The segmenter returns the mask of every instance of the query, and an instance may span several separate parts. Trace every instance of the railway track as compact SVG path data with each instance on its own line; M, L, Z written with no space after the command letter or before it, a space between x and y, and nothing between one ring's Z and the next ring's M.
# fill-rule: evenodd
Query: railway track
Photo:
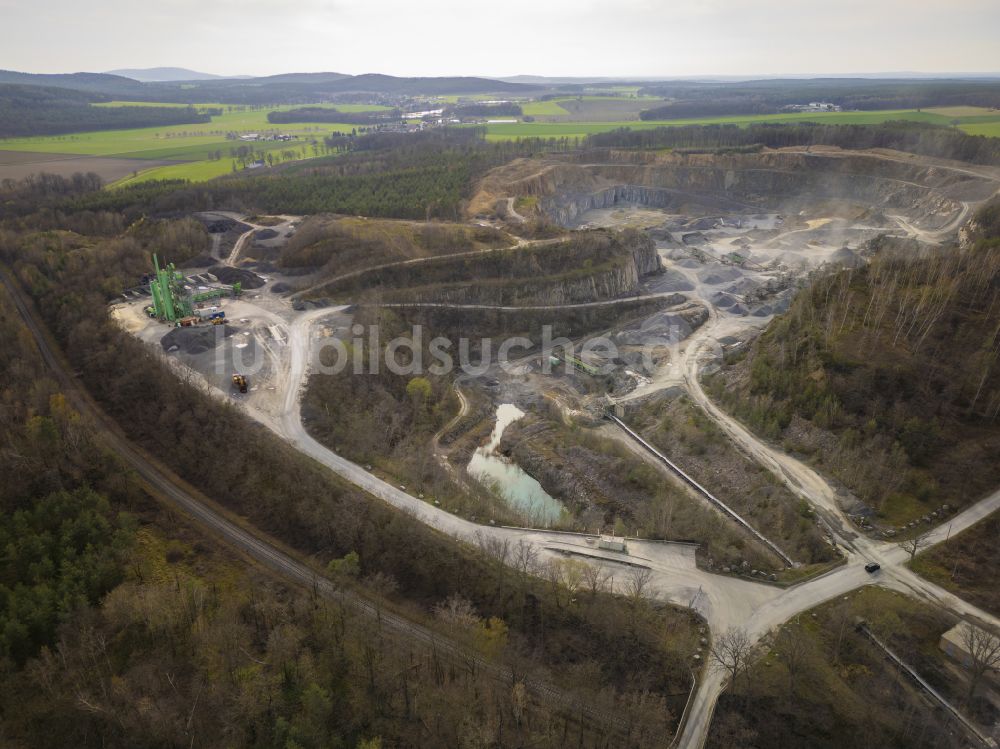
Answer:
M288 581L312 589L326 599L338 601L359 614L370 618L392 632L428 646L438 653L488 674L495 680L508 686L520 680L536 699L590 725L607 727L626 734L632 726L619 715L596 709L574 697L555 685L536 678L521 678L509 667L490 661L462 644L442 637L430 629L379 607L357 595L339 588L330 580L270 542L264 535L239 525L215 508L207 498L202 498L181 479L143 450L132 443L78 382L48 330L39 319L31 302L10 275L6 268L0 267L0 281L8 292L21 318L31 334L44 361L75 409L91 418L99 439L137 473L151 494L168 506L184 513L225 542Z

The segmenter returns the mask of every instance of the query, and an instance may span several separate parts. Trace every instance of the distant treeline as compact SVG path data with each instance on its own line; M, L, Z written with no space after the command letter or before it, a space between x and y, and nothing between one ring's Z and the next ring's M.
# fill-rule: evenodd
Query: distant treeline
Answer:
M640 112L640 119L653 121L702 117L710 117L736 115L761 115L779 113L784 105L765 97L749 96L745 97L729 97L709 100L677 101Z
M175 180L147 182L121 189L93 191L77 188L73 181L47 177L46 191L40 194L35 184L13 182L0 185L0 218L28 213L44 207L59 212L118 211L131 220L150 214L163 214L223 207L254 212L307 214L328 213L416 219L461 217L463 202L470 196L474 180L492 168L517 157L533 155L555 143L543 141L489 143L484 140L482 128L441 128L418 133L380 133L346 138L353 152L341 156L315 159L196 184Z
M141 82L118 75L89 73L39 75L0 70L0 84L8 83L35 86L51 86L94 93L118 100L185 103L216 102L247 105L305 104L334 100L366 102L372 101L387 102L404 97L481 94L491 92L501 96L514 94L521 95L538 92L537 86L472 77L436 77L404 78L378 74L347 75L334 73L315 73L287 74L249 79L216 79L197 81Z
M734 125L667 126L641 131L624 128L609 132L588 136L586 143L589 147L618 147L644 149L675 148L745 149L754 146L777 148L795 146L828 145L849 149L887 148L925 155L984 164L1000 165L1000 139L966 134L954 128L904 121L892 121L876 125L826 125L811 123L782 124L764 123L741 127Z
M521 106L513 102L507 102L498 104L459 104L448 108L447 113L451 116L460 118L467 117L492 117L496 116L507 117L521 116L523 112Z
M88 93L56 88L0 84L0 137L54 135L74 132L203 123L210 122L209 112L200 112L192 107L165 107L143 106L101 107L90 106L92 102L102 98Z
M401 113L399 109L360 112L343 112L334 108L324 107L301 107L296 109L273 111L268 113L267 118L270 123L276 124L299 123L332 123L362 125L369 125L401 120Z
M819 102L832 104L850 110L916 109L929 107L960 106L1000 107L1000 82L994 80L974 81L962 80L918 81L844 79L820 79L805 81L773 80L726 84L675 82L651 85L642 89L641 93L674 100L667 104L644 111L640 115L643 120L654 120L708 116L769 114L778 112L790 105Z

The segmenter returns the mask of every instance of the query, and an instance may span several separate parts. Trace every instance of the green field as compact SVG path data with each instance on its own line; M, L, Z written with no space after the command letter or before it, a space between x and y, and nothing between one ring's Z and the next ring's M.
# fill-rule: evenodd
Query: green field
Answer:
M255 109L229 105L206 103L195 106L221 108L224 112L205 123L122 130L100 131L54 136L0 139L0 150L32 152L77 154L136 159L178 161L178 165L156 166L118 183L167 178L180 178L201 181L232 172L230 149L243 145L251 145L257 151L294 151L297 158L308 158L315 155L310 144L333 132L350 132L356 125L321 123L270 124L267 120L267 112L294 108L289 105ZM241 133L278 131L298 136L298 140L289 142L258 142L246 143L226 137L231 133ZM378 105L344 104L336 107L343 112L374 111L388 109ZM158 104L123 102L110 102L99 106L144 105L153 106ZM222 160L212 160L214 151L222 151ZM328 103L310 106L333 107Z
M559 106L558 100L551 100L526 102L522 104L522 111L524 115L537 117L540 116L563 116L569 114L566 110Z
M571 96L561 97L543 101L526 102L522 104L523 115L537 117L569 117L572 113L560 105L565 102L581 101L586 102L608 102L614 104L625 102L635 104L637 108L649 108L663 101L655 97L638 96L634 95L628 96L611 96L594 94L596 95Z
M267 112L294 107L288 106L256 108L200 102L196 107L221 109L222 113L206 123L111 131L100 131L54 136L0 139L0 150L68 154L177 162L144 169L117 184L165 178L177 178L201 181L230 173L233 168L231 149L250 145L256 152L274 152L275 160L293 160L310 158L321 154L311 145L333 132L349 132L356 126L349 124L309 123L274 125L267 121ZM763 122L821 122L835 124L872 124L901 119L943 125L957 124L962 130L970 134L1000 137L1000 112L974 107L954 107L928 110L891 110L867 112L790 113L753 116L735 116L659 121L624 120L570 122L495 123L487 126L487 139L508 140L526 137L559 138L579 138L624 127L640 130L658 127L697 124L733 124L742 126ZM526 116L550 117L570 114L559 104L577 97L568 97L541 102L526 102L523 106ZM227 135L274 131L296 135L299 139L289 142L242 142ZM345 112L384 110L382 106L361 104L345 105L318 104L309 106L334 106ZM623 100L619 97L584 96L582 101ZM96 106L155 105L150 103L110 102ZM214 152L221 152L221 159L214 159Z
M962 124L958 126L965 132L971 135L981 135L993 137L1000 137L1000 117L992 122L986 123L978 123Z
M743 126L755 123L772 122L817 122L833 124L877 124L891 120L906 120L948 125L957 120L961 129L971 134L1000 135L1000 112L969 107L959 117L954 110L937 111L933 110L886 110L866 112L789 113L752 116L732 116L661 121L569 122L548 123L544 122L488 125L488 138L492 140L506 140L522 137L581 137L625 127L640 130L664 126L715 124L732 124ZM557 101L535 103L559 108ZM525 113L530 114L526 106Z

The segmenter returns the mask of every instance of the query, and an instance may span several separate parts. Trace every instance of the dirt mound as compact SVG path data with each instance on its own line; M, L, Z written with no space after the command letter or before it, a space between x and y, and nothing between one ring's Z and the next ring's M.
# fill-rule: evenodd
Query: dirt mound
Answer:
M208 271L213 275L222 283L231 285L240 282L244 289L255 289L260 288L265 285L266 281L254 272L248 270L226 266L214 266Z
M271 292L278 294L283 294L294 290L294 288L291 284L284 282L279 282L274 284L271 288Z
M218 261L209 255L200 255L183 263L181 267L184 268L206 268L211 266Z
M195 216L204 222L208 232L214 234L221 234L232 231L242 233L252 228L237 220L229 218L222 218Z
M161 345L165 351L178 350L186 354L197 355L216 348L223 340L234 334L235 330L228 325L197 327L183 327L175 328L166 334L161 340Z
M674 291L678 292L694 290L694 286L688 279L688 278L678 271L673 269L666 269L659 280L657 280L656 285L657 291Z
M831 254L829 262L851 268L857 268L864 264L864 260L857 255L854 251L847 247L842 247Z
M272 239L279 236L279 233L273 229L266 229L258 230L254 235L255 240L267 240Z
M730 307L736 304L736 299L728 294L722 292L718 292L711 297L711 300L716 307L723 308Z
M722 268L706 268L698 274L699 280L708 285L716 285L736 280L743 276L736 268L727 267Z

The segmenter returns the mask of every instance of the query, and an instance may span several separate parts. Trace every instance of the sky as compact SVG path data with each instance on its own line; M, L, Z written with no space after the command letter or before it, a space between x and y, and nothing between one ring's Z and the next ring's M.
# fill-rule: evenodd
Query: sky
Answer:
M663 76L879 73L902 71L936 72L1000 72L1000 0L490 0L244 0L0 0L3 29L0 68L34 72L69 72L171 66L227 75L265 75L287 72L333 71L354 74L374 72L405 76L436 75Z

